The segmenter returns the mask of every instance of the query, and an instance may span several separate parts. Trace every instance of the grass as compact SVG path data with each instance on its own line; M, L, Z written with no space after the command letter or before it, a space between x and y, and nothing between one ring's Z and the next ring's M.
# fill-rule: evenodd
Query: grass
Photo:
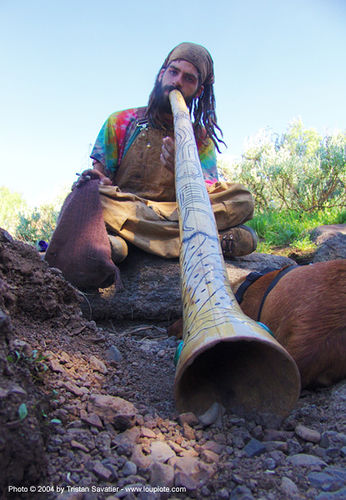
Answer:
M272 253L281 247L287 247L292 250L306 253L314 251L316 247L309 235L313 229L321 225L341 224L346 222L346 211L339 208L331 208L311 213L285 210L279 211L273 211L269 210L255 215L253 219L246 223L256 231L259 238L259 243L256 251L263 253Z

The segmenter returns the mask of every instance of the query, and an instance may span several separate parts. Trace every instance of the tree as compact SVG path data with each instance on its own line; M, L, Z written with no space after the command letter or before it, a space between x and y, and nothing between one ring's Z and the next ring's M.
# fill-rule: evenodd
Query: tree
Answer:
M19 213L24 212L27 208L27 204L22 195L15 192L11 192L6 186L1 186L0 189L1 206L0 211L0 227L8 231L9 233L14 234L16 228L19 222Z

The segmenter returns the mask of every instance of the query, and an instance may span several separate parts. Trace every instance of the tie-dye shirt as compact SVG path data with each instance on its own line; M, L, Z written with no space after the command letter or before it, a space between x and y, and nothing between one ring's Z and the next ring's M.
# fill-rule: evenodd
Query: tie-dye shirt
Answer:
M109 176L113 175L134 139L141 129L146 120L143 119L146 108L134 108L114 113L106 120L99 133L90 156L105 166L106 171ZM204 178L207 184L212 184L218 180L215 146L212 139L208 138L202 142L197 142L197 145Z

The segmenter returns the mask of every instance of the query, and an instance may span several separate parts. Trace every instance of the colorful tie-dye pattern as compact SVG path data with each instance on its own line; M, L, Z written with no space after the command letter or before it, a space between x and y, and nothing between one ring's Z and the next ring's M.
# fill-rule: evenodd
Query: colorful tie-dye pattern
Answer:
M143 116L143 108L134 108L114 113L106 120L99 133L90 156L104 165L109 176L115 172L120 162L124 152L125 140L129 134L128 132L138 118ZM209 138L202 143L197 143L203 174L207 184L212 184L218 180L218 176L216 162L216 155L214 143Z

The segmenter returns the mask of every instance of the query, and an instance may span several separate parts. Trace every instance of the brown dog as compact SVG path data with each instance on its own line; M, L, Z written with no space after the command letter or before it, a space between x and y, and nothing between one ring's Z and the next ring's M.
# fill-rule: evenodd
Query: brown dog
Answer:
M303 266L297 266L282 276L270 290L271 284L282 270L272 271L260 277L245 290L240 305L244 313L254 320L262 322L269 327L278 341L282 344L295 360L300 371L303 387L328 386L346 377L346 260L336 260ZM182 331L182 321L178 320L169 330L170 334L180 336Z
M268 293L263 303L259 319L258 316L263 297L271 283L280 271L272 271L256 280L247 290L240 305L244 313L250 317L267 325L273 333L275 337L287 350L295 360L300 371L302 382L302 387L317 386L327 386L346 377L346 260L336 260L332 261L316 263L308 266L297 266L284 275Z

